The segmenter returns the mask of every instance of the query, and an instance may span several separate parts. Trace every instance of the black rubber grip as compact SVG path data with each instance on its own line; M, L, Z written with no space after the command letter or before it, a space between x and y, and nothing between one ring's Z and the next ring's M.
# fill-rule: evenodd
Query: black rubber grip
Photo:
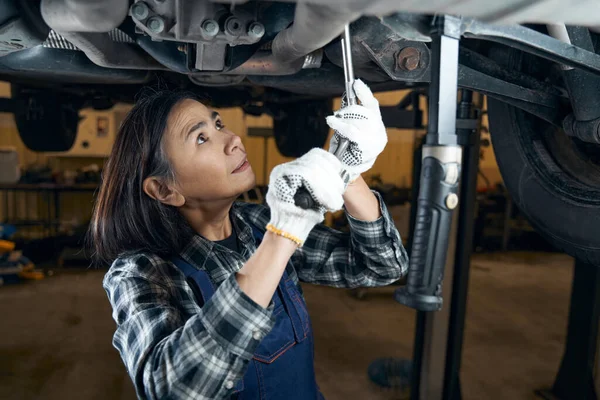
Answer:
M296 192L294 197L295 205L303 209L311 209L315 208L315 202L307 189L301 186Z
M441 289L452 219L452 212L456 204L458 187L458 180L450 184L444 181L449 165L444 165L437 159L433 157L427 157L423 159L415 225L414 229L407 282L406 286L397 290L395 294L396 300L405 305L421 311L433 311L441 309L442 304ZM452 205L452 209L447 206Z

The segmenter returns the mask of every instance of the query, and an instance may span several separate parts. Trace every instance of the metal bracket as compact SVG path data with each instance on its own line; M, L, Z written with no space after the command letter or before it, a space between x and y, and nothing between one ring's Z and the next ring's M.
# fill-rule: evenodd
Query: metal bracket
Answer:
M503 80L502 68L486 57L467 49L461 49L460 56L470 63L458 65L458 87L477 91L499 99L533 114L557 126L561 126L566 113L556 111L568 100L557 93L549 93L543 83L528 78L522 85L520 81L509 82L510 74ZM431 49L423 42L403 40L391 30L369 24L364 21L358 21L357 26L358 35L354 39L362 46L370 58L393 80L411 83L431 83ZM472 20L446 16L440 29L447 34L444 36L458 38L465 31L480 32L487 24L477 22L474 26ZM374 33L387 38L379 42L370 40ZM527 28L523 28L526 32L550 38ZM499 33L503 27L492 27ZM360 34L363 30L367 33Z
M225 57L227 49L227 45L223 43L214 42L216 43L199 43L196 47L196 54L195 69L202 71L222 71L225 66Z
M429 76L430 72L430 50L424 43L411 41L399 40L395 38L388 38L383 41L376 41L368 42L364 38L358 41L365 48L372 60L381 67L392 80L410 82L421 82ZM407 65L406 60L412 59Z

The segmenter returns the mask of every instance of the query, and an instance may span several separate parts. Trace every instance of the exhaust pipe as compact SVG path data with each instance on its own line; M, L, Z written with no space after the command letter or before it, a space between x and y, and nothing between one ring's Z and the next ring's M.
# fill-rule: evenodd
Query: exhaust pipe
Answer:
M320 68L323 55L323 51L319 49L307 55L289 62L283 62L274 57L273 53L268 51L259 51L238 67L224 73L230 75L268 75L272 76L287 75L292 75L298 73L301 69L316 68Z
M365 9L366 1L362 1L349 5L319 5L300 2L296 5L294 21L292 26L280 32L274 39L272 45L272 51L275 58L283 62L290 63L324 46L342 34L345 25L352 22L361 16Z

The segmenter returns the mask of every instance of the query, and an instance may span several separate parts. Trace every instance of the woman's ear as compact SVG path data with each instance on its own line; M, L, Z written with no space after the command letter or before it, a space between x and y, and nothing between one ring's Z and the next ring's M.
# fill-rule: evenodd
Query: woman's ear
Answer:
M148 196L164 204L179 207L183 206L185 203L185 198L179 191L167 184L162 179L155 177L147 177L143 183L143 190Z

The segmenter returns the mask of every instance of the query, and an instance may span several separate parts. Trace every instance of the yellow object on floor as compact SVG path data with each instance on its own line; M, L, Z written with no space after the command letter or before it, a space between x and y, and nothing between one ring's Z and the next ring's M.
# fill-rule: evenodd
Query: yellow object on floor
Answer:
M35 266L32 262L22 267L22 269L18 274L19 277L24 279L35 280L40 280L44 278L44 275L43 271L39 270L35 270Z
M44 274L43 271L37 270L24 271L26 270L22 271L18 274L20 278L32 280L40 280L44 278Z
M15 243L10 241L4 240L0 240L0 254L13 251L15 247Z

